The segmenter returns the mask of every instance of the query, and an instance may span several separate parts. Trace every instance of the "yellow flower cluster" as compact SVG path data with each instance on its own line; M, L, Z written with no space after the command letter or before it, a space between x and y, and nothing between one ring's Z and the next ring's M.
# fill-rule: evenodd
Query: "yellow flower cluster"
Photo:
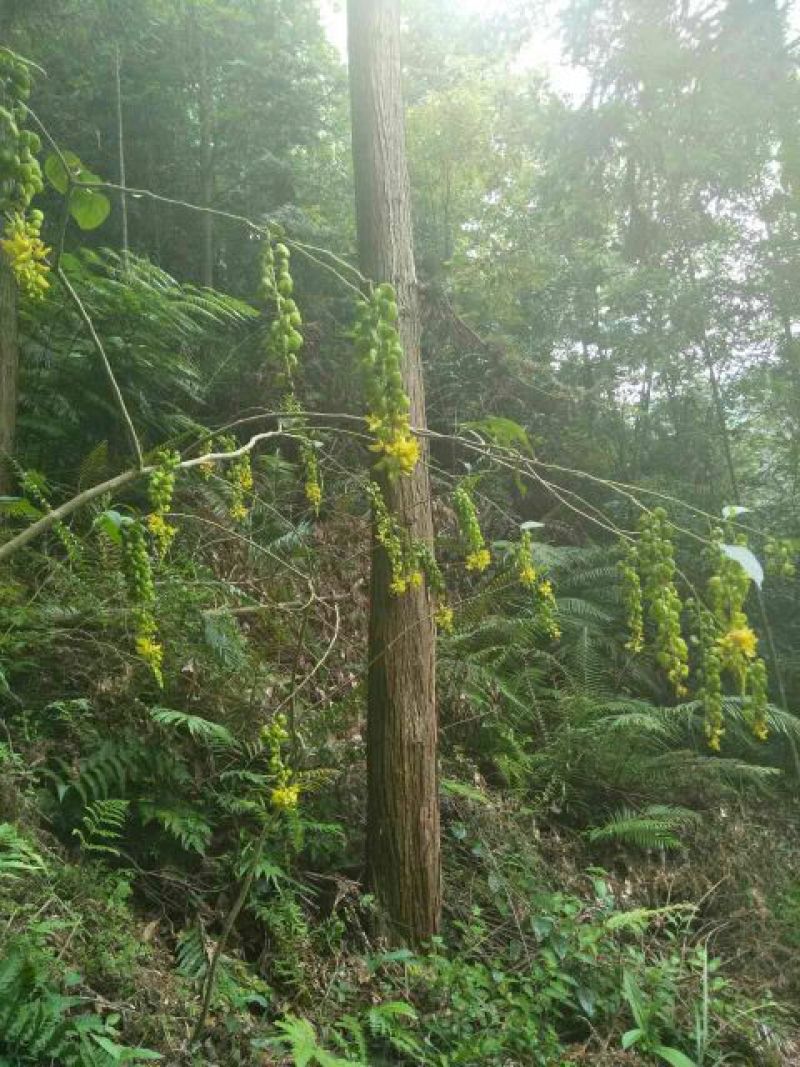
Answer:
M407 531L401 529L395 518L391 515L379 486L374 482L370 482L366 490L371 502L376 539L386 552L391 570L389 589L392 595L399 596L411 589L421 588L426 571L430 572L431 563L435 567L432 551L426 546L413 542Z
M163 648L157 640L157 624L154 616L155 590L150 559L143 526L139 521L129 520L121 527L123 570L129 599L132 605L135 630L135 652L151 669L159 685L163 685L162 663L163 659Z
M561 632L557 617L557 609L553 587L549 580L544 579L537 584L537 595L539 603L539 615L547 633L552 639L557 640L561 637Z
M657 662L661 666L679 699L687 695L686 681L689 675L688 646L682 634L681 620L683 605L674 580L676 569L673 544L670 537L668 516L665 509L658 507L652 513L644 512L640 519L639 569L643 598L654 632L654 649Z
M465 565L466 569L471 571L482 572L487 569L491 562L491 556L489 550L484 547L468 553L465 560Z
M318 516L323 495L320 479L319 464L313 443L305 438L300 445L300 451L305 473L305 484L304 488L306 499Z
M155 544L160 557L164 556L168 550L177 532L177 528L169 524L161 513L153 512L147 516L146 522L148 530L153 538Z
M181 459L178 452L164 450L158 453L156 466L150 476L148 494L152 510L146 521L147 527L153 539L158 557L162 559L166 554L178 530L166 521L166 517L171 507L175 484L175 473Z
M163 646L154 639L154 634L147 632L142 632L135 639L135 649L137 654L151 669L159 684L163 684L162 666L163 662Z
M44 245L40 237L40 230L43 217L40 211L32 211L27 220L21 213L16 213L10 217L5 229L5 238L0 241L0 245L9 260L21 292L31 299L37 300L42 298L49 287L48 274L50 269L46 259L50 249Z
M322 500L322 489L317 480L308 480L305 484L305 494L308 501L312 506L318 513Z
M414 570L407 573L395 576L390 583L390 592L394 595L403 595L407 590L421 587L423 580L423 573L419 570Z
M253 492L254 482L249 454L242 454L228 464L225 471L225 478L231 490L231 497L229 505L229 516L236 522L244 522L249 514L249 509L247 505L247 496ZM229 436L219 438L219 446L224 450L230 452L237 448L235 440Z
M368 426L378 439L369 446L371 451L381 453L384 458L384 464L389 472L407 475L413 471L420 458L420 448L418 440L413 436L407 416L401 416L389 421L373 417L368 418Z
M537 578L537 573L533 565L529 563L520 567L518 574L520 583L530 588L534 586Z
M262 739L268 751L268 769L274 783L270 793L269 800L272 808L279 811L290 811L297 808L300 795L300 785L294 780L292 771L284 761L281 749L289 737L285 717L279 713L269 725L262 729Z
M454 613L452 608L446 604L442 604L437 607L434 618L437 626L440 630L446 633L452 633L454 626Z
M516 559L517 575L521 584L529 588L534 588L538 575L532 559L532 538L529 530L524 530L516 550Z
M371 297L358 305L355 332L357 352L360 358L368 411L366 418L368 430L376 438L369 448L381 456L376 466L391 478L411 474L420 459L420 444L411 431L409 416L409 401L404 389L401 370L403 351L397 327L398 309L392 285L385 283L377 287Z
M719 638L718 642L724 657L729 660L733 657L742 656L746 659L752 659L756 656L758 640L750 626L745 625L738 628L730 630Z
M460 485L455 491L453 497L453 504L457 516L461 537L466 543L468 550L465 560L466 569L480 573L487 569L491 562L491 557L479 524L476 508L471 496L465 485Z
M294 783L286 786L279 786L274 788L270 795L270 802L273 808L280 810L292 810L298 807L300 792L300 788L298 784Z

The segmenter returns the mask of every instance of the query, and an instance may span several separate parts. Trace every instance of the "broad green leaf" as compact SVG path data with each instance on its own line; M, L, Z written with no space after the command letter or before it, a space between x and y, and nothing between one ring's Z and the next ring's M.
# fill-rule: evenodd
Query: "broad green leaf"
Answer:
M511 419L498 416L490 416L483 419L462 423L463 428L476 431L502 447L511 448L515 446L529 455L534 454L527 432L523 426Z
M639 1028L634 1028L625 1032L622 1037L622 1047L624 1051L630 1048L640 1041L644 1035L644 1031Z
M121 543L121 531L123 526L129 525L134 521L131 517L122 515L119 511L111 509L103 512L94 519L94 526L106 534L113 543Z
M665 1046L657 1046L654 1050L655 1054L660 1057L673 1067L697 1067L696 1062L677 1049Z
M594 1017L596 1000L594 992L590 989L582 986L577 989L576 994L578 1002L582 1009L589 1018Z
M67 194L71 178L73 184L70 194L69 207L70 213L80 228L85 231L95 229L103 223L110 213L111 205L108 197L98 190L79 187L102 182L100 178L86 168L75 153L65 150L60 157L54 153L47 157L44 167L45 175L56 190L63 195Z
M41 516L41 511L32 504L25 497L0 496L0 513L4 513L13 518L29 518L34 519Z
M96 229L104 222L110 213L111 205L109 199L102 193L91 189L73 188L70 198L70 212L80 228L85 231Z
M76 182L83 169L83 165L75 153L66 150L61 153L63 160L55 153L50 154L45 161L44 170L46 177L57 191L63 195L67 192L70 175ZM64 163L69 167L69 173L65 167Z
M739 545L722 544L721 549L727 557L739 563L748 575L756 584L761 589L764 577L764 571L758 559L749 548Z

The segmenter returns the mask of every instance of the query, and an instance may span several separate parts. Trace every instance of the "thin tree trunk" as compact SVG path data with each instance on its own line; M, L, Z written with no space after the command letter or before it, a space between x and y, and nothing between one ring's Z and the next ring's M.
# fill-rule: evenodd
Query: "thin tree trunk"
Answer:
M12 472L7 458L14 454L16 425L18 361L17 318L17 295L15 279L10 265L4 253L0 251L0 494L8 493L13 483Z
M387 916L394 937L418 942L435 934L439 924L441 892L435 688L435 633L430 596L425 588L413 589L398 598L389 594L390 568L383 549L374 544L372 557L367 738L368 809L367 866L371 886ZM398 0L348 0L349 60L358 247L362 272L375 281L389 281L396 287L400 312L400 332L405 354L403 371L412 427L425 428L425 404L420 349L420 321L414 257L400 77ZM413 474L382 485L389 507L413 537L432 542L433 533L426 449Z
M121 55L118 42L115 47L115 85L118 149L118 165L119 183L123 190L126 186L126 178L124 132L121 85ZM120 191L121 235L121 245L123 266L127 271L129 249L127 195Z
M207 41L200 26L198 31L199 49L199 89L198 104L201 145L201 205L208 208L213 207L214 195L213 101L212 90L209 73ZM214 281L214 216L207 212L201 215L202 239L202 264L201 281L204 286L213 287Z
M7 458L14 454L16 429L18 364L19 360L17 330L17 288L12 269L4 253L0 250L0 494L7 494L13 486L13 476ZM8 43L12 22L11 13L0 2L0 36Z
M740 490L730 443L730 437L724 403L712 352L707 336L704 330L701 344L709 380L714 408L719 428L725 462L731 487L736 503L740 502Z

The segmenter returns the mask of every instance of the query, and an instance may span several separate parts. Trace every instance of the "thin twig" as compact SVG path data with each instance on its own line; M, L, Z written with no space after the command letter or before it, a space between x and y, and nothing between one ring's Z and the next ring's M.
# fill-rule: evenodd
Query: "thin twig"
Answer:
M92 320L82 301L59 264L56 269L56 273L64 288L76 307L89 332L94 345L101 359L113 393L128 433L136 457L138 468L143 468L144 460L140 442L120 388L102 342L95 328Z
M269 823L264 821L251 861L236 898L227 916L219 938L216 943L208 969L200 1012L190 1038L190 1046L196 1045L202 1035L213 991L216 974L220 959L236 921L244 906L252 884L264 844Z
M121 473L78 494L58 507L52 510L15 536L0 546L0 563L4 560L64 519L85 505L103 494L113 492L138 479L152 473L156 468L154 464L146 467L130 469ZM282 430L275 430L254 435L246 444L231 452L212 453L185 460L178 464L178 469L190 469L205 463L227 462L248 452L263 440L279 437L292 437L296 436Z

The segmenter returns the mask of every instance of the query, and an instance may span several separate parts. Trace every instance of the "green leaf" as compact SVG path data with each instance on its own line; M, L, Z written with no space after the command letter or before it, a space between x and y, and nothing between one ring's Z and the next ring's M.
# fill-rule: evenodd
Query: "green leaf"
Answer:
M8 515L13 518L26 518L35 519L41 516L41 511L32 504L25 497L4 496L0 496L0 512Z
M596 1000L594 992L589 988L580 986L576 991L576 995L579 1005L585 1013L588 1018L594 1017Z
M63 151L60 156L54 153L46 159L44 167L45 174L55 189L63 195L67 194L72 183L69 202L70 213L80 228L85 231L94 229L101 225L109 215L111 207L109 199L101 192L94 189L80 187L102 182L101 178L85 168L78 156L71 151Z
M128 516L124 516L118 511L112 509L104 512L97 516L93 525L107 535L113 543L120 543L122 527L133 523L133 519Z
M697 1067L696 1062L677 1049L665 1046L658 1046L652 1051L673 1067Z
M96 229L104 222L110 213L111 205L109 199L102 193L91 189L73 188L70 198L70 213L81 229L85 231Z
M84 167L76 154L66 150L61 153L61 157L55 153L50 154L47 158L44 165L44 171L47 178L56 190L64 196L67 192L70 175L76 182Z
M499 445L509 449L515 446L529 455L533 455L533 449L527 432L523 426L511 419L498 416L490 416L483 419L466 422L462 424L463 428L473 430Z
M644 1031L638 1027L625 1032L622 1037L622 1047L624 1051L630 1048L640 1041L644 1035Z
M755 582L759 589L763 586L764 572L758 559L749 548L739 545L721 544L721 549L727 557L739 563L751 579Z

